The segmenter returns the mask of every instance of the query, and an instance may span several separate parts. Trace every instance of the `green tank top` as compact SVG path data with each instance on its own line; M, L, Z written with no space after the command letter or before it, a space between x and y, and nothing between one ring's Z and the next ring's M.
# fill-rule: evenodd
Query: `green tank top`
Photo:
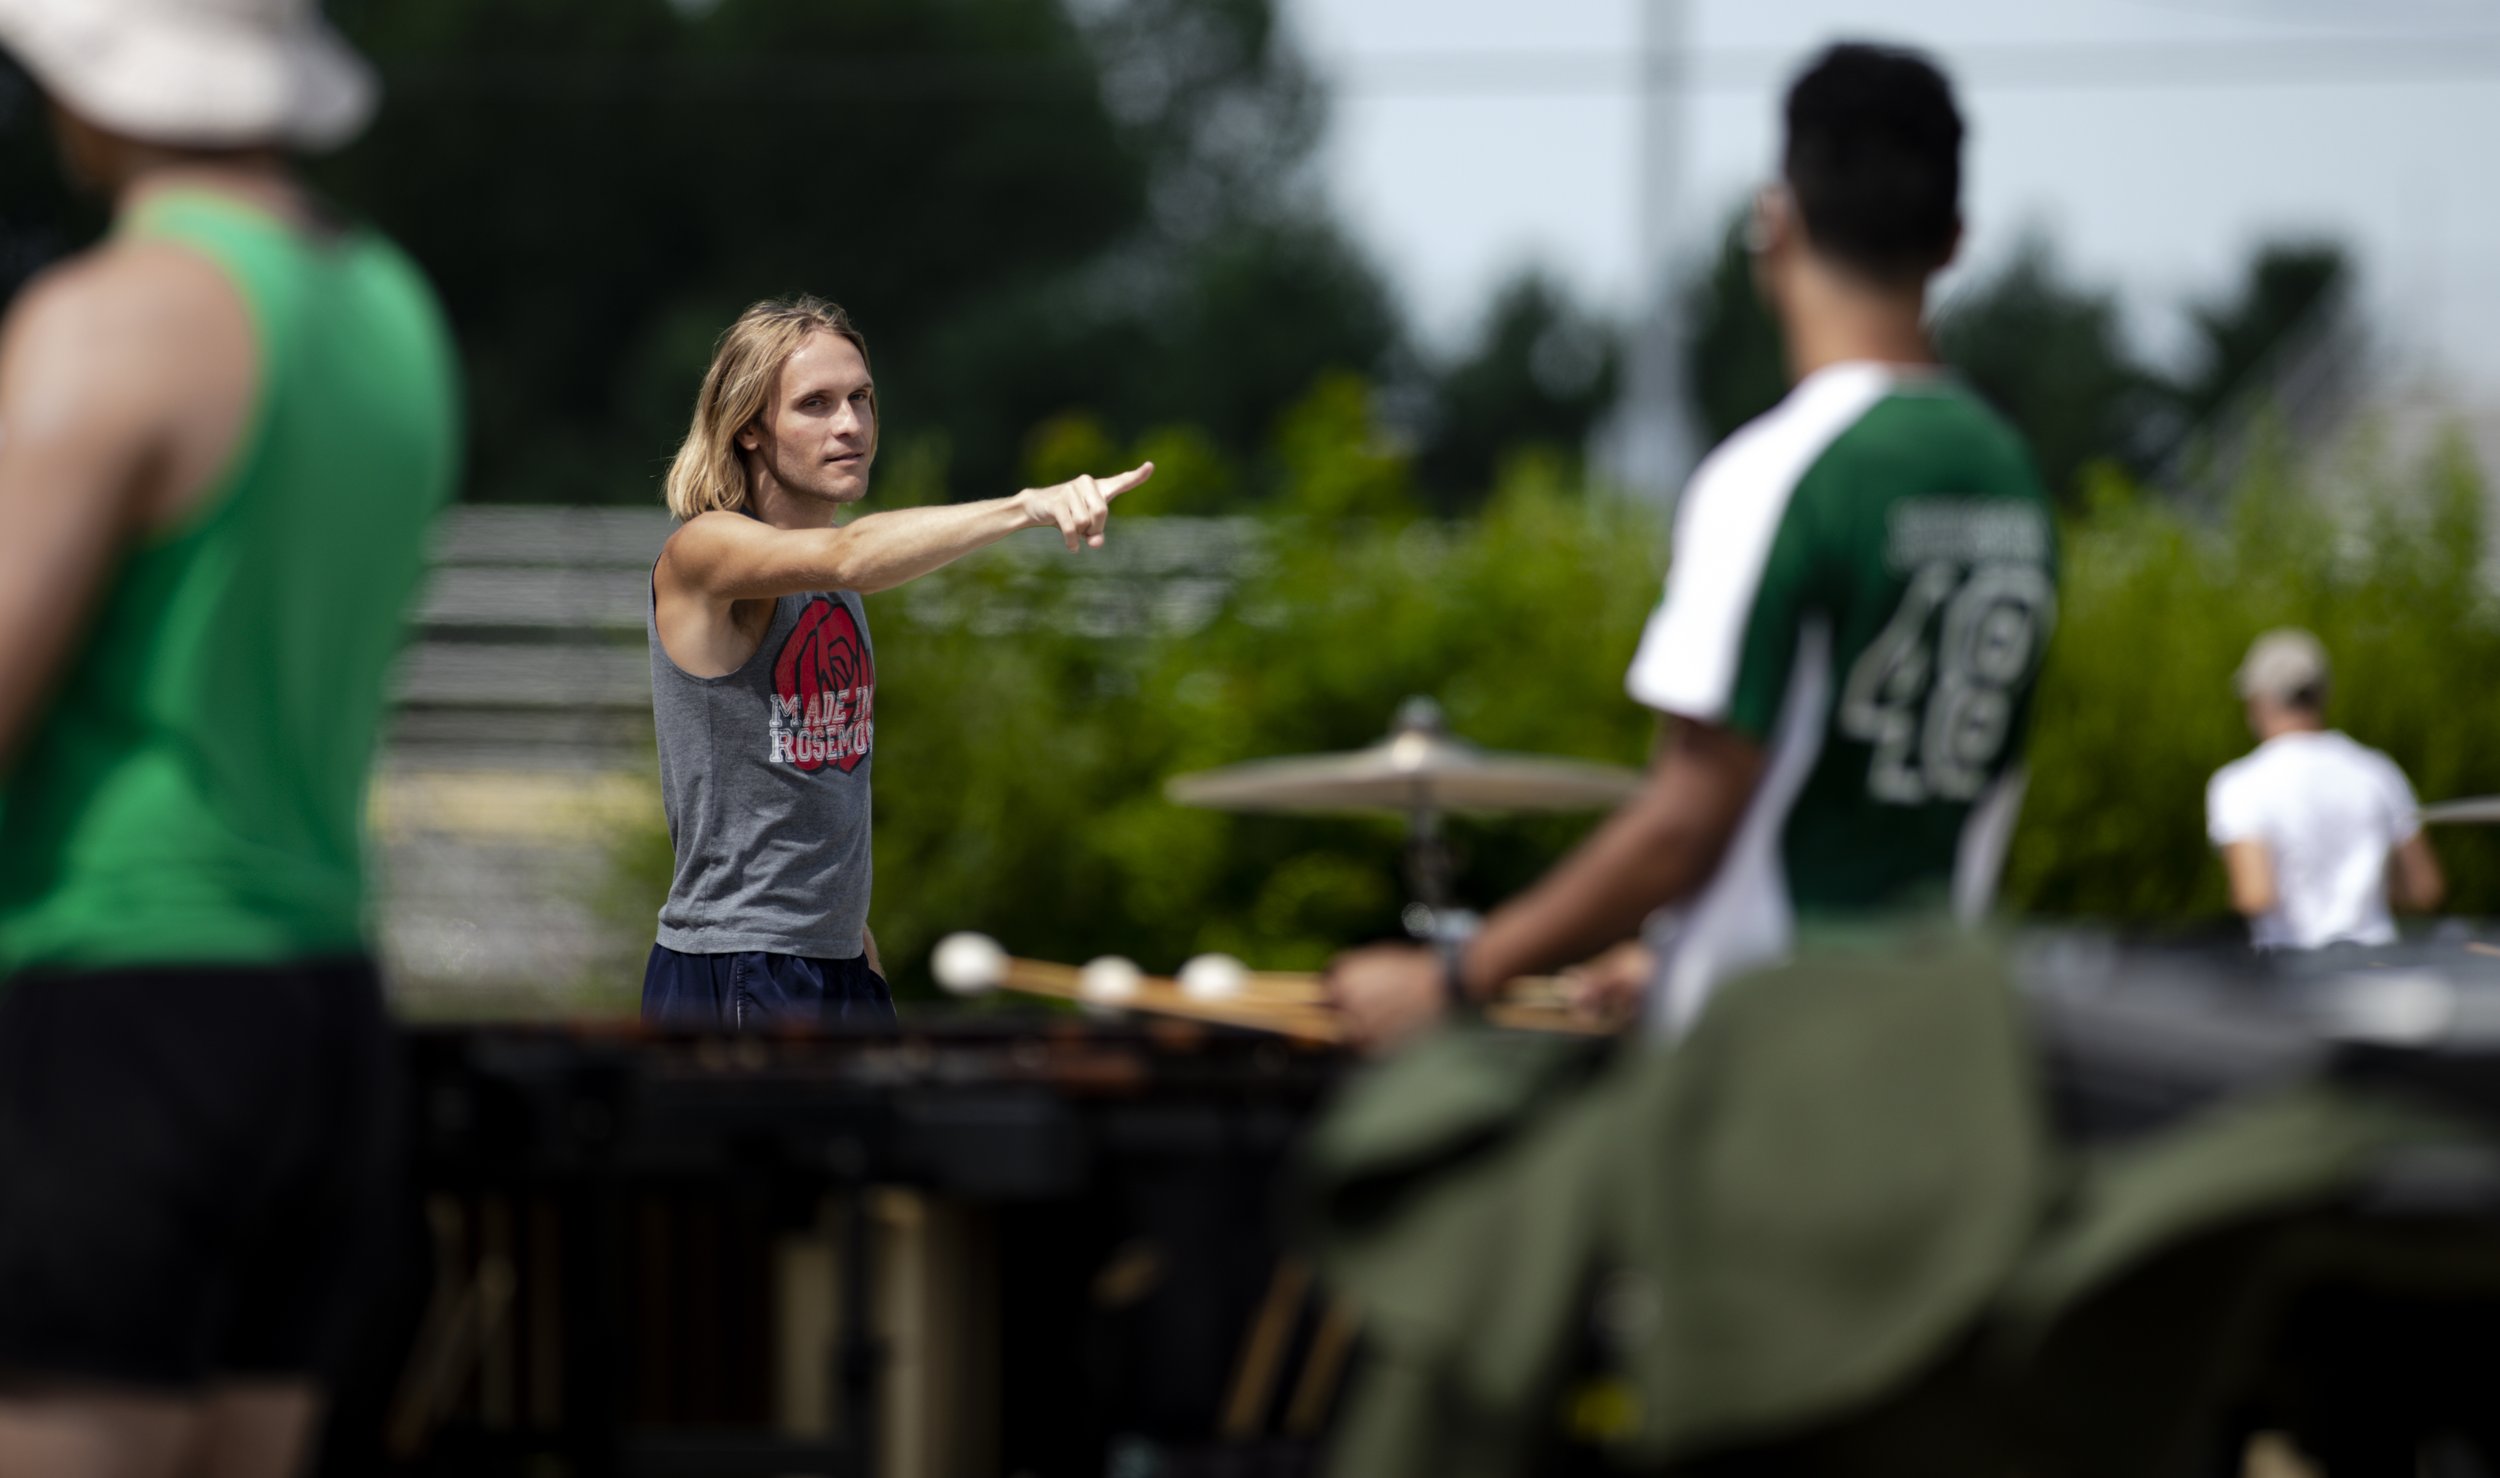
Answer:
M258 398L227 471L185 521L127 550L50 704L0 783L0 977L33 966L272 963L362 950L365 937L361 815L387 678L426 555L429 525L455 485L459 435L455 358L438 306L418 270L388 242L363 228L315 237L224 196L162 195L122 220L120 233L178 243L217 264L249 309L259 352Z

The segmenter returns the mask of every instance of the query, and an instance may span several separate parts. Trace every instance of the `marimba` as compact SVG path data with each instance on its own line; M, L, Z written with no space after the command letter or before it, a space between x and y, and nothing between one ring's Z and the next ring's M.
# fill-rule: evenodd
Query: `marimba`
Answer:
M1121 1447L1303 1453L1325 1416L1350 1335L1278 1250L1274 1196L1290 1145L1348 1060L1289 1038L1168 1021L1111 1026L1068 1017L1006 1024L943 1023L851 1036L694 1038L619 1028L420 1028L408 1038L421 1172L442 1257L435 1300L392 1420L397 1445L434 1472L517 1473L552 1458L581 1473L908 1475L1103 1472Z

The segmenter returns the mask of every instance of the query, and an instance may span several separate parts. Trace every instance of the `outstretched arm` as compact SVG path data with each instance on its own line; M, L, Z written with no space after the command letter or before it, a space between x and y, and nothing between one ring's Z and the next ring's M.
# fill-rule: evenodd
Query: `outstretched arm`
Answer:
M1070 549L1102 546L1111 501L1149 480L1155 470L1150 462L1106 479L1087 477L1005 498L875 513L831 529L784 530L735 513L713 512L691 519L670 538L661 558L660 582L713 602L762 599L811 590L844 589L870 593L895 587L1026 528L1057 527Z
M1462 956L1462 980L1469 993L1482 999L1513 978L1578 962L1633 935L1652 911L1691 897L1714 875L1757 786L1765 763L1760 746L1726 728L1673 718L1645 787L1536 885L1492 914Z

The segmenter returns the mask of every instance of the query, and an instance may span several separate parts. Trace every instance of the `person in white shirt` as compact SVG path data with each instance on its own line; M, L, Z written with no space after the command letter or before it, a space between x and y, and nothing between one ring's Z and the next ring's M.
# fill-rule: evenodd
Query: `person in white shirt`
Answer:
M2329 672L2326 652L2308 631L2285 629L2265 633L2254 643L2235 680L2259 746L2214 774L2207 791L2208 830L2226 865L2234 909L2250 921L2252 944L2259 949L2312 949L2336 943L2383 945L2397 938L2389 907L2426 912L2439 906L2445 881L2419 824L2418 805L2404 774L2387 756L2325 726Z

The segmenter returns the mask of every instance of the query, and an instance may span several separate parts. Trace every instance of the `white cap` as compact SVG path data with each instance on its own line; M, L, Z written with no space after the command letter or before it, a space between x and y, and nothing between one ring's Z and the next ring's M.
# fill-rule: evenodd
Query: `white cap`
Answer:
M2242 699L2262 698L2284 705L2323 705L2330 675L2326 650L2314 635L2298 628L2283 628L2264 633L2253 644L2235 676L2235 686Z
M0 45L16 57L46 93L83 120L107 131L156 144L213 148L267 145L319 151L343 143L365 126L376 104L379 88L372 70L322 19L315 0L0 0Z

